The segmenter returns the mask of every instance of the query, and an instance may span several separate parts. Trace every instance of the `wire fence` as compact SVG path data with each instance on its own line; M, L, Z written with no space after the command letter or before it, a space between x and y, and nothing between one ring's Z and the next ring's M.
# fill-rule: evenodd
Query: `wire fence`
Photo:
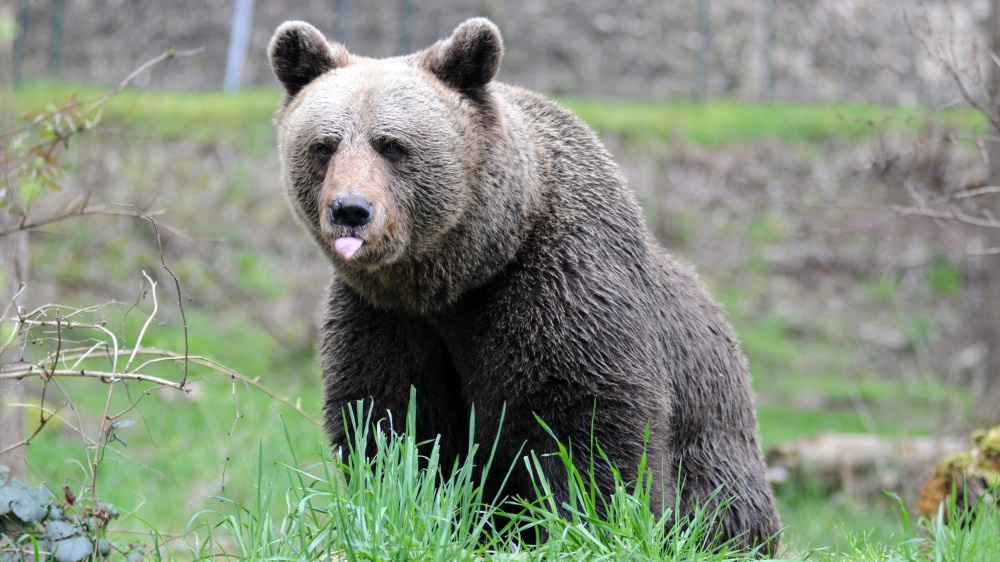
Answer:
M612 9L602 0L513 0L501 3L488 0L332 0L291 5L280 0L86 0L38 2L18 0L19 35L15 44L15 71L18 79L52 78L105 83L146 57L169 47L184 49L204 47L203 57L161 70L146 82L153 86L192 89L207 89L273 85L264 50L272 32L283 20L298 19L309 21L359 55L392 56L430 45L467 17L485 15L500 25L507 47L501 79L555 94L638 97L726 97L750 101L770 100L817 101L851 100L884 103L941 103L953 92L947 75L927 57L920 37L933 37L953 49L958 64L986 43L983 29L990 10L988 1L952 2L945 0L795 0L619 0Z

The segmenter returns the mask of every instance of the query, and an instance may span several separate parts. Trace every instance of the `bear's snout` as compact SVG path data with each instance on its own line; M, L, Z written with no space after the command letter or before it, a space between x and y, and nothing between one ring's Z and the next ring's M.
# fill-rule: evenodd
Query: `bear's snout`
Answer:
M362 197L357 195L349 195L342 198L338 198L331 203L328 207L328 212L329 218L333 224L350 228L358 228L366 225L370 222L373 212L373 204Z

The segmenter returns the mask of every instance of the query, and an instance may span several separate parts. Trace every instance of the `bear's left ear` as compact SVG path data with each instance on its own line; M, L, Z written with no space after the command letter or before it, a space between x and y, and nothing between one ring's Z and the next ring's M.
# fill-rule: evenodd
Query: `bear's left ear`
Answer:
M338 43L331 45L317 29L308 23L299 21L290 21L282 24L276 31L269 44L268 51L270 63L273 71L285 89L289 99L293 97L303 88L315 79L330 70L348 65L350 56L345 47Z
M472 18L459 25L448 39L444 40L427 50L425 63L430 71L445 83L463 92L478 89L488 84L498 73L503 54L503 42L498 27L486 18Z

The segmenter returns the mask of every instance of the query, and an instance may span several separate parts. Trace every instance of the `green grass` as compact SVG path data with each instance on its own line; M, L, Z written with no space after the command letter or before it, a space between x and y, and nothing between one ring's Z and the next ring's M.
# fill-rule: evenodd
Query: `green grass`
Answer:
M886 498L877 498L873 501L860 502L846 494L832 495L808 485L796 489L792 488L780 490L776 495L778 509L787 528L783 536L783 543L790 552L799 554L812 551L844 551L850 549L853 535L863 534L868 545L892 545L912 537L908 534L901 537L899 521L900 513L898 507Z
M897 504L895 520L898 526L898 532L889 540L875 540L869 532L845 531L846 545L814 552L812 559L823 561L873 562L877 561L908 562L984 562L1000 560L1000 508L995 504L995 487L992 493L984 496L972 506L971 512L967 513L956 507L956 499L954 495L941 504L937 516L912 521L899 497L891 496ZM966 513L959 517L943 517L946 512L953 514Z
M644 141L690 142L708 146L769 140L788 142L813 142L831 139L856 139L880 134L885 127L919 127L925 120L915 118L923 109L885 107L854 104L828 105L780 103L754 104L722 99L700 102L678 100L662 101L631 101L577 98L566 98L559 101L599 132ZM219 140L224 139L256 142L263 137L271 143L270 120L281 98L279 89L256 89L230 94L215 91L197 93L166 90L146 91L129 88L107 105L103 125L124 127L169 139ZM52 104L58 104L74 93L82 100L97 99L107 88L48 82L29 82L18 85L14 93L18 111L44 110ZM950 126L966 130L982 129L986 122L971 110L949 110L938 113L938 118Z
M738 142L773 140L788 142L813 142L832 139L855 139L879 134L885 124L896 127L921 125L922 120L908 122L907 118L919 115L922 109L893 108L853 104L824 105L781 103L755 104L728 100L651 102L636 102L570 98L562 100L563 104L601 133L611 133L635 140L650 140L683 141L709 146ZM940 112L945 122L964 130L985 125L985 120L968 110Z
M668 525L669 515L649 512L647 476L615 474L617 491L609 499L593 493L591 475L577 471L565 446L557 455L568 469L569 502L559 507L551 500L550 484L540 472L533 472L539 497L518 500L519 509L498 510L495 499L484 497L476 463L488 470L506 470L490 464L491 452L471 448L467 459L450 471L438 463L438 445L415 442L412 407L406 421L406 432L396 433L387 428L373 434L377 452L369 458L359 454L371 431L368 415L359 406L350 413L353 420L364 420L344 460L325 458L305 471L286 431L289 464L256 466L256 490L250 503L233 502L234 509L226 512L205 511L193 518L186 544L160 556L222 557L244 559L313 560L564 560L663 561L686 560L739 562L753 558L711 541L714 514L700 509L676 526ZM875 510L854 506L845 512L829 508L838 501L816 495L778 498L781 507L800 511L814 518L814 528L835 529L841 540L819 549L798 546L802 536L785 532L786 558L849 562L883 560L916 562L959 561L994 561L1000 554L999 516L986 495L973 511L975 518L936 518L913 520L898 499L889 497ZM510 534L510 529L544 531L542 541L536 534ZM505 526L498 530L492 523L496 514L503 514ZM597 516L597 504L607 505L607 517ZM953 498L947 509L959 514ZM281 487L289 490L282 498L276 491ZM538 468L537 457L528 465ZM880 517L887 525L874 524Z
M758 412L764 451L776 444L815 436L825 432L872 433L888 436L932 434L951 420L956 412L969 412L974 398L968 390L939 382L933 375L914 373L905 376L868 371L866 365L857 363L853 354L844 352L840 343L834 343L812 334L803 334L789 325L788 321L776 314L756 319L737 309L728 309L744 349L749 358L755 389L760 397Z
M98 489L101 499L118 507L126 515L114 524L123 529L143 529L140 518L166 534L179 532L192 513L218 503L209 496L225 492L235 498L248 498L253 486L247 478L248 451L253 451L260 441L279 442L282 434L277 416L284 415L287 430L301 438L300 443L313 443L321 434L320 428L303 416L254 387L208 369L192 365L188 373L192 394L135 381L115 383L110 403L110 414L126 412L115 420L136 424L116 431L118 439L106 448L99 470ZM57 491L65 485L81 498L90 496L89 454L74 428L82 425L93 439L112 388L96 379L61 379L46 386L47 407L60 412L33 441L27 452L30 472ZM233 318L221 319L193 306L187 312L191 337L189 354L210 357L290 398L316 396L317 380L307 375L312 368L311 357L300 363L253 324L244 324ZM148 302L141 302L139 310L130 310L130 305L109 305L89 315L75 315L76 322L105 320L122 346L134 345L150 307ZM166 317L152 324L142 340L143 346L184 352L184 339L180 322ZM182 378L182 365L172 361L142 369L145 374L176 381ZM55 345L39 330L36 342L28 345L26 358L38 360ZM77 328L67 336L88 346L105 337L99 332ZM97 353L97 358L81 363L77 368L109 370L109 362ZM277 448L264 449L259 462L272 463L282 455ZM318 418L319 400L303 400L304 409ZM39 422L37 410L25 410L29 429ZM169 307L169 292L160 286L160 307ZM313 463L318 457L318 449L304 459ZM30 392L36 396L41 386L32 382ZM129 409L139 399L139 407Z
M111 129L122 128L134 133L157 136L165 140L184 139L209 142L221 140L238 141L244 149L256 146L263 150L265 143L273 143L274 136L271 121L281 99L281 93L276 89L244 90L232 95L216 91L195 93L169 90L145 91L130 86L105 106L101 127ZM74 94L79 101L93 101L105 94L109 88L50 82L26 82L18 85L15 90L15 106L18 111L49 111L64 103Z
M241 559L313 560L337 555L347 560L657 560L743 561L751 558L712 538L716 513L700 509L670 526L670 512L660 514L649 511L649 474L623 475L614 470L617 492L608 499L597 494L591 476L577 471L565 446L557 455L568 470L569 503L560 506L554 501L536 456L531 462L539 498L520 498L514 504L483 496L483 483L488 471L507 471L510 467L492 466L492 451L478 450L471 443L468 456L455 467L439 466L438 444L419 444L415 440L413 394L404 432L372 431L369 414L359 405L350 412L356 436L343 461L325 459L309 470L299 470L292 440L288 439L291 462L282 471L290 484L281 519L271 517L275 497L274 474L259 466L257 492L251 505L235 503L233 513L204 512L192 521L212 538L191 545L197 557L207 555L211 545L233 544L226 554ZM377 452L370 458L361 453L371 434ZM598 504L607 505L607 518L598 516ZM495 522L507 521L500 529Z
M127 514L118 524L123 529L145 529L147 522L173 545L193 512L215 510L223 524L213 535L225 547L248 556L296 557L318 552L309 548L345 548L344 542L333 542L336 528L310 501L339 502L340 518L364 517L366 548L374 549L378 533L388 532L381 514L391 502L433 489L427 475L412 471L384 482L393 462L413 462L401 443L380 468L346 464L346 468L321 459L322 430L259 391L199 370L192 397L167 390L155 391L126 419L140 423L119 433L129 446L117 442L102 465L100 493ZM764 398L759 411L764 446L830 431L877 431L888 435L933 429L935 400L969 400L963 392L934 385L882 379L879 373L858 373L839 344L803 335L784 318L743 309L744 293L757 289L740 284L712 289L724 300L749 357L758 393ZM605 135L618 135L636 142L697 143L709 146L762 141L806 143L879 134L881 128L864 121L912 111L868 106L751 105L722 100L704 102L638 102L568 99L563 102ZM176 141L230 142L244 155L272 154L274 134L269 120L281 96L276 89L234 94L128 90L107 106L102 128L138 136L151 147ZM319 370L310 352L285 348L261 327L240 316L195 302L186 304L193 353L205 354L280 391L316 417L320 408ZM852 549L851 533L867 534L853 553L900 547L894 510L846 499L804 493L779 496L782 514L798 546ZM135 263L156 263L155 255L143 260L124 257L135 231L98 252L87 235L43 237L34 243L42 261L58 265L59 286L73 287L85 281L75 260L95 260L106 278L136 276ZM33 443L27 452L34 477L59 490L63 484L85 495L84 447L74 432L54 421ZM237 288L263 302L290 289L269 274L281 265L280 257L242 248L233 254ZM403 513L383 512L394 524L420 525L424 543L392 546L399 552L445 552L440 542L457 530L441 525L443 504L473 493L455 487L448 498L419 496L423 521L402 520ZM763 214L750 222L752 283L762 283L770 267L759 252L762 246L783 242L788 232L779 215ZM617 535L611 532L592 542L586 525L549 518L538 510L532 515L537 524L555 525L567 537L566 551L611 558L623 551L603 550ZM105 89L30 82L17 88L17 108L41 110L76 91L84 99L98 97ZM93 425L103 410L107 388L93 381L64 382L86 423ZM928 293L948 295L962 288L961 272L946 262L934 262L927 275ZM337 478L341 470L378 470L386 497L375 498ZM150 343L177 351L184 347L178 318L169 316L147 336ZM187 283L189 275L211 284L211 268L197 262L198 256L183 255L170 263ZM668 539L647 514L626 512L646 541ZM926 339L933 321L902 316L897 320L911 340ZM197 235L233 240L242 234L212 218ZM120 385L112 407L122 409L149 385ZM254 179L249 171L237 169L225 196L235 201L243 195L242 185ZM889 300L900 290L896 281L888 280L868 289L876 299ZM975 128L978 118L966 111L949 112L944 119ZM821 395L824 407L796 407L796 399L806 391ZM876 413L874 428L857 407L859 400ZM480 552L481 541L461 537L469 552ZM139 317L130 319L125 331L134 337ZM54 391L46 398L56 406L64 400ZM279 443L288 441L292 454L283 454ZM176 375L175 365L163 368L163 374ZM889 127L918 126L895 120ZM467 554L454 549L446 551L459 558ZM396 490L395 479L411 487ZM122 312L105 313L117 322ZM38 414L29 410L29 427Z

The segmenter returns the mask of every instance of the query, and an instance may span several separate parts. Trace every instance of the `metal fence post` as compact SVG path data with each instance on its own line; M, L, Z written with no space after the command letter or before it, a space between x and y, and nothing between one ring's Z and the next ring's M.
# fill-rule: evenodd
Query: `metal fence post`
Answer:
M710 0L697 0L697 6L698 28L701 40L698 52L698 66L695 72L694 98L698 100L704 100L708 93L708 77L711 54L712 34L712 27L710 7Z
M410 53L412 48L412 35L411 31L412 25L412 0L400 0L400 6L401 10L399 34L400 54L403 55Z
M336 15L335 20L334 38L336 41L346 45L348 41L350 29L349 22L349 15L351 7L351 0L335 0L335 11Z
M12 47L12 79L15 84L21 80L23 60L25 54L29 20L28 13L29 0L18 0L15 18L16 29Z
M238 91L248 46L253 14L253 0L235 0L235 7L231 31L224 82L224 91L229 92Z
M774 95L774 85L773 68L772 47L774 35L775 17L775 0L763 0L763 28L762 61L761 97L762 101L771 101Z
M65 0L54 0L51 21L51 37L48 66L50 75L54 76L58 76L61 70L63 43L65 12Z

